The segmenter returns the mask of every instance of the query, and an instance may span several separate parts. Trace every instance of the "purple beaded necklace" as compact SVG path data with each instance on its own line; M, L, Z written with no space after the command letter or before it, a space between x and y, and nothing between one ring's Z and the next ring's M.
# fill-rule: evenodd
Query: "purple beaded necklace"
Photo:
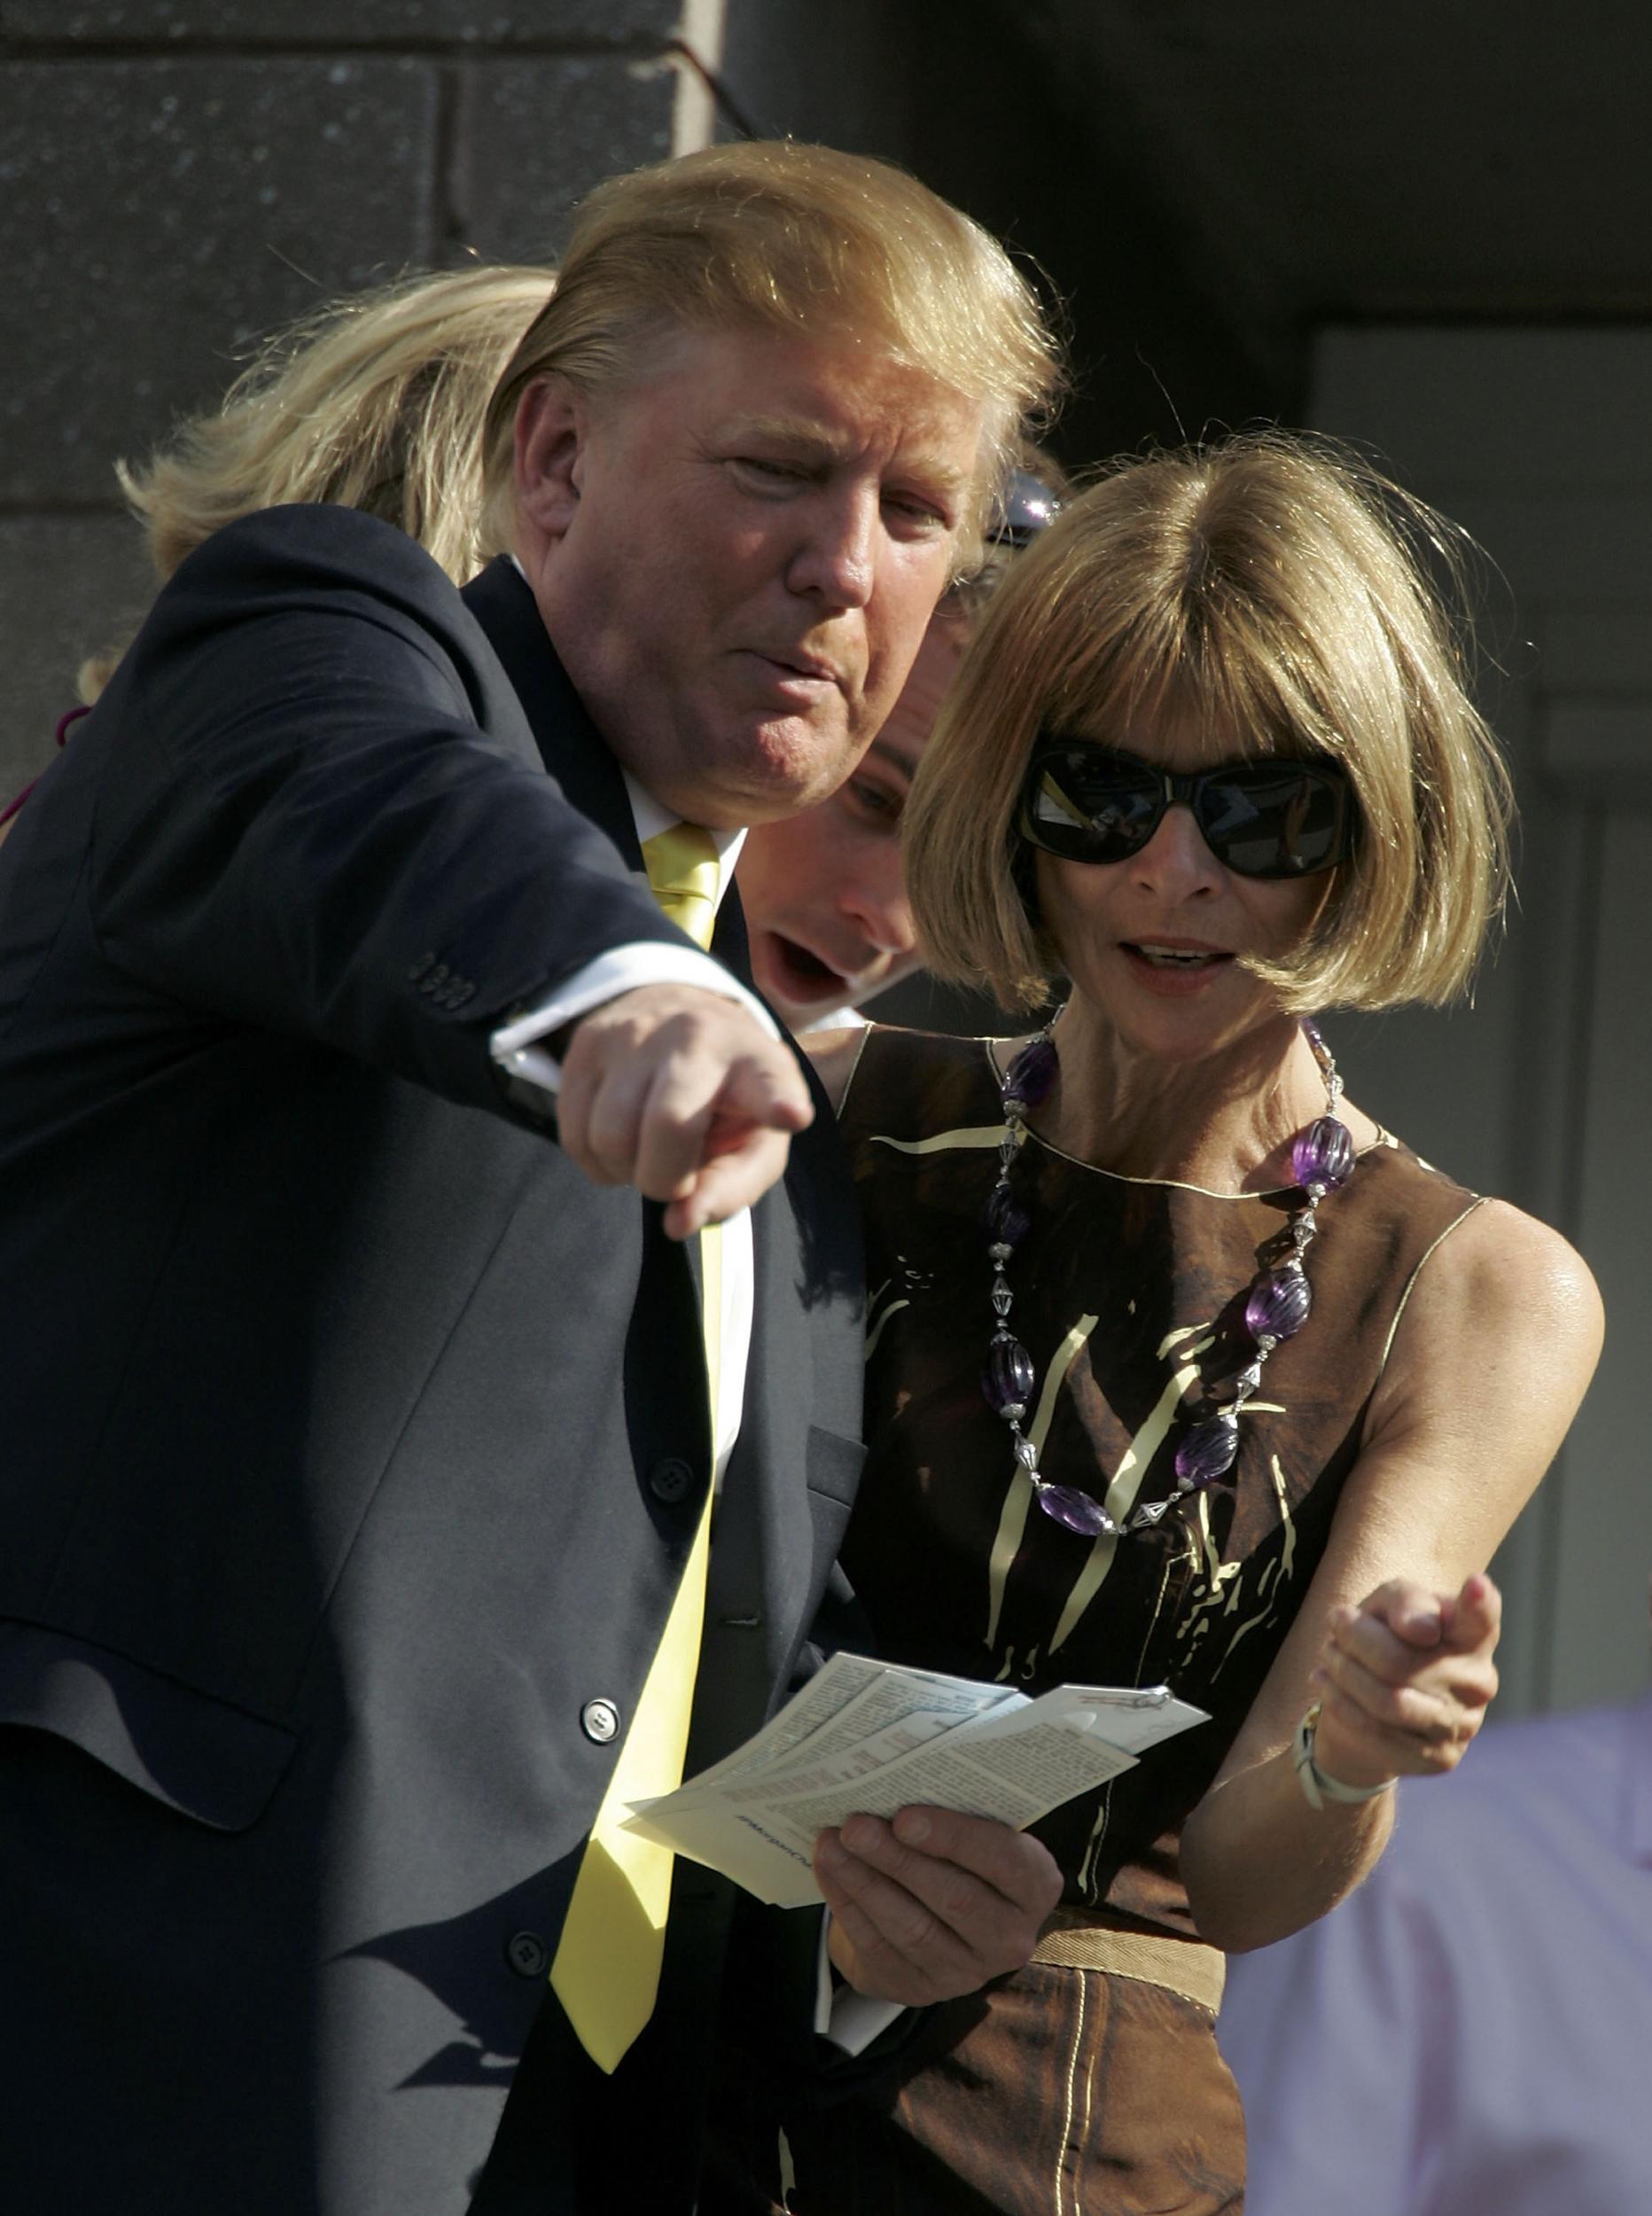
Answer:
M1301 1025L1327 1087L1328 1112L1306 1126L1293 1141L1290 1170L1302 1196L1251 1283L1244 1308L1246 1346L1234 1372L1205 1386L1201 1411L1176 1449L1176 1490L1164 1500L1135 1507L1120 1525L1097 1499L1079 1488L1051 1483L1040 1471L1037 1446L1022 1430L1036 1383L1034 1362L1008 1326L1013 1299L1004 1269L1030 1228L1030 1217L1015 1197L1009 1173L1027 1135L1026 1115L1049 1096L1060 1065L1055 1041L1048 1026L1012 1058L1000 1083L1007 1131L999 1146L999 1174L986 1208L992 1307L996 1319L982 1381L986 1401L1009 1427L1016 1459L1032 1485L1040 1507L1048 1517L1084 1537L1113 1536L1152 1527L1180 1501L1201 1491L1232 1470L1239 1450L1239 1416L1259 1385L1263 1368L1274 1347L1305 1324L1313 1302L1303 1261L1317 1229L1316 1207L1326 1194L1347 1183L1356 1164L1352 1135L1336 1112L1343 1088L1332 1056L1314 1024Z

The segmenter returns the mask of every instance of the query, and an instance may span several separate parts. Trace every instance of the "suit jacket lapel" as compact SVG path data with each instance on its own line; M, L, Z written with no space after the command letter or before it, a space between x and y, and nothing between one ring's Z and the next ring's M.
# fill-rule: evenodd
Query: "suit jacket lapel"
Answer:
M526 581L509 557L500 556L463 589L463 597L489 639L520 702L546 767L573 806L612 839L633 870L643 872L643 861L622 770L596 728L556 652Z
M720 902L711 949L715 957L759 999L751 973L748 937L736 884L729 884Z
M463 589L463 596L489 639L523 707L546 766L573 805L613 839L633 869L646 875L624 775L592 722L553 647L526 581L510 558L501 556ZM712 951L739 981L753 991L747 932L736 890L731 885L720 905Z

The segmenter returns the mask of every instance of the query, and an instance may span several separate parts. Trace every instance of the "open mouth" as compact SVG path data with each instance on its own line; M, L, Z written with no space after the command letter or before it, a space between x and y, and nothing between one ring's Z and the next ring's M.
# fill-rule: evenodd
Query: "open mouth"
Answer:
M1230 952L1206 947L1179 946L1149 941L1119 943L1134 975L1146 988L1160 995L1196 993L1234 962Z
M1215 949L1175 948L1143 942L1123 942L1127 953L1156 968L1174 971L1196 971L1212 968L1232 959L1231 956Z
M850 979L799 943L776 932L764 933L761 947L768 959L764 965L771 973L768 983L775 996L794 1003L811 1004L843 998L850 989Z

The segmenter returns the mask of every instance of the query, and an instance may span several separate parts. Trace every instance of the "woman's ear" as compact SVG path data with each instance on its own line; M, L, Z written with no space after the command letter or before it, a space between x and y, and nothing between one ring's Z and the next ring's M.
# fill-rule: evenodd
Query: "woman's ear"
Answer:
M559 542L571 527L580 504L585 445L589 431L589 409L584 396L563 377L549 376L528 386L518 404L514 428L514 476L518 516L549 542Z

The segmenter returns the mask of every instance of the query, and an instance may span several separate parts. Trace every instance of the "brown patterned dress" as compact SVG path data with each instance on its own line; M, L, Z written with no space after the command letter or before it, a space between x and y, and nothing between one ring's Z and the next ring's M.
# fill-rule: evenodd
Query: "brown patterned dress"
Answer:
M1300 1334L1278 1346L1244 1415L1235 1472L1147 1532L1087 1541L1042 1516L979 1387L992 1317L983 1214L1004 1128L992 1044L873 1029L842 1112L868 1228L868 1464L843 1558L884 1656L1039 1691L1064 1682L1168 1686L1212 1719L1161 1746L1108 1787L1064 1806L1037 1827L1066 1872L1065 1901L1114 1930L1197 1939L1177 1863L1181 1825L1211 1784L1265 1678L1317 1565L1399 1316L1419 1269L1478 1201L1387 1138L1365 1152L1349 1185L1322 1204L1308 1264L1314 1310ZM1205 2009L1158 1983L1036 1962L973 2000L940 2011L893 2073L836 2106L786 2120L786 2205L806 2216L1213 2214L1243 2207L1243 2122ZM1109 1174L1066 1156L1032 1135L1011 1174L1032 1225L1009 1265L1016 1329L1037 1365L1028 1426L1051 1479L1108 1493L1112 1510L1172 1492L1179 1409L1238 1323L1261 1249L1286 1221L1292 1190L1235 1197Z

